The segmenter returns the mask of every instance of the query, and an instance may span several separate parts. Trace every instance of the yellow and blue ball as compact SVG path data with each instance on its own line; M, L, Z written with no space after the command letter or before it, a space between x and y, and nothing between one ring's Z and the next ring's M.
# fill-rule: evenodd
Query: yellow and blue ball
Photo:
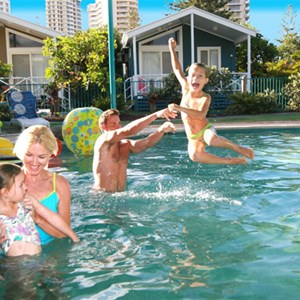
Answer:
M69 150L73 152L76 156L89 156L93 154L94 145L97 139L101 133L98 123L99 118L102 113L102 110L92 107L86 107L82 108L77 108L68 113L63 123L62 129L62 133L64 141Z

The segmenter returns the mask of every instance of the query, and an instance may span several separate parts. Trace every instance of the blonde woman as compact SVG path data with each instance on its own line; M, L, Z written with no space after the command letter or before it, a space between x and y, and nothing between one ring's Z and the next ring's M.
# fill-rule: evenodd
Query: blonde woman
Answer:
M69 226L70 224L70 202L71 196L70 185L67 179L58 174L50 172L47 170L50 158L57 153L58 149L57 141L52 131L48 127L41 125L35 125L27 128L20 134L15 144L14 151L16 155L23 163L23 168L25 175L25 183L29 194L34 197L42 204L62 217ZM39 214L35 214L34 221L37 227L41 240L41 244L44 245L57 238L61 238L65 237L65 234L54 227L41 216Z

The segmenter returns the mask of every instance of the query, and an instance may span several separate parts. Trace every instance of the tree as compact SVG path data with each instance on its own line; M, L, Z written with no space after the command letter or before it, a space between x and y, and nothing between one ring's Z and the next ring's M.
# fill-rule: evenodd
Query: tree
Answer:
M138 10L134 9L135 8L131 8L129 9L128 24L128 30L130 30L140 26L140 19L139 15Z
M213 1L209 0L174 0L173 2L169 2L169 8L172 10L178 11L189 7L192 6L196 7L215 14L224 18L229 19L234 15L230 11L227 4L228 4L229 0L217 0Z
M58 37L56 41L47 37L42 54L49 57L49 67L46 71L46 77L53 80L58 86L74 85L76 86L81 85L87 88L91 84L95 84L101 87L101 91L106 91L109 84L109 72L108 49L108 31L106 26L99 29L90 29L86 31L79 31L73 36ZM115 55L116 57L121 48L120 36L116 31L115 36ZM115 58L116 64L116 76L122 74L122 66Z
M277 47L279 56L277 60L271 61L266 63L268 74L272 76L289 76L293 74L297 74L300 70L300 39L299 35L295 31L295 22L296 14L294 11L292 6L289 6L284 16L282 26L282 37L277 41L281 44Z
M278 55L278 51L275 45L264 39L261 34L257 34L256 37L251 37L251 72L253 77L264 77L268 76L268 69L266 63L271 62L276 59ZM238 72L247 72L247 43L246 41L237 46L236 57L237 57L236 64Z
M292 54L296 52L298 50L300 50L300 39L299 35L295 32L295 20L297 16L296 13L291 5L290 4L282 20L282 35L281 39L277 40L280 44L278 47L279 54L282 59L286 59L288 60Z

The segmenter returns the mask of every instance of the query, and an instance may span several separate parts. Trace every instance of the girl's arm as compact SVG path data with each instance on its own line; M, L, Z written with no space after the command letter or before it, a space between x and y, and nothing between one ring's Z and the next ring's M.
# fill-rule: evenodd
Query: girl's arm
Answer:
M171 58L171 63L173 71L177 78L183 90L186 89L187 81L182 70L182 68L179 61L175 51L175 49L177 45L176 40L175 42L174 38L170 38L168 42L169 42L169 47Z
M75 233L62 217L58 214L52 211L43 205L37 200L34 198L30 199L27 198L23 200L25 206L28 210L29 205L28 204L30 201L32 204L32 214L35 214L35 212L38 214L53 226L63 233L71 238L73 242L78 242L79 240L76 234Z
M57 228L57 229L65 234L71 238L73 242L78 242L79 240L76 234L75 233L63 218L58 214L52 211L43 205L37 200L34 198L32 198L32 202L34 210L53 226Z
M185 106L181 105L173 104L175 103L171 104L168 105L168 109L171 111L176 111L185 113L191 117L197 119L202 119L206 118L207 113L210 106L211 99L210 95L207 94L205 97L206 97L205 101L203 103L199 108L198 110L196 109L189 108Z

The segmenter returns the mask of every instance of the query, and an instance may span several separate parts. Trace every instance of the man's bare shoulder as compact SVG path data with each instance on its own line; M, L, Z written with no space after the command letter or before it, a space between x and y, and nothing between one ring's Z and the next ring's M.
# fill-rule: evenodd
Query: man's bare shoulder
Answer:
M97 139L95 143L95 146L94 147L99 149L99 148L107 142L107 133L102 133Z
M109 132L102 133L98 138L95 144L94 148L97 149L101 149L107 147L109 147L115 144L119 144L120 146L126 144L130 143L131 140L127 139L122 139L116 142L113 142L111 138L111 137L114 133L113 131L109 131Z

